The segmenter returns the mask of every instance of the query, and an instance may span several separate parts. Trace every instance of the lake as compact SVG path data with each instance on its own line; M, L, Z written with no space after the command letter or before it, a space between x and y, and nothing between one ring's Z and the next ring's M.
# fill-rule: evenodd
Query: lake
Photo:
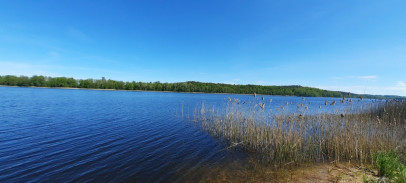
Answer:
M160 182L179 182L199 180L201 167L209 167L233 161L243 161L248 157L245 153L226 149L227 145L210 136L199 126L193 122L193 114L202 104L219 108L229 105L228 97L238 99L242 103L253 106L261 101L266 103L265 110L283 111L288 113L297 112L297 105L303 103L309 107L309 111L317 112L338 112L342 110L354 109L369 101L365 100L357 105L340 104L339 99L325 98L305 98L304 102L301 97L266 96L264 102L260 95L258 101L251 95L209 94L127 91L112 91L9 87L0 87L0 182ZM333 110L323 107L326 100L330 102L337 101L337 107Z

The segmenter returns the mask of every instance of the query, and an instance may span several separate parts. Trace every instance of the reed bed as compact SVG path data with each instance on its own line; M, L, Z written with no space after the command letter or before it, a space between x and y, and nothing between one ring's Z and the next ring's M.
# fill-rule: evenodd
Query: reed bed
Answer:
M367 107L354 111L348 110L343 113L315 113L307 112L308 108L298 109L298 113L273 112L259 103L250 107L245 106L240 103L230 101L225 108L204 107L204 103L194 114L194 119L210 134L226 142L232 147L237 146L260 155L272 164L293 164L317 162L348 162L364 164L374 164L374 158L380 151L392 151L404 155L406 151L406 101L373 102Z

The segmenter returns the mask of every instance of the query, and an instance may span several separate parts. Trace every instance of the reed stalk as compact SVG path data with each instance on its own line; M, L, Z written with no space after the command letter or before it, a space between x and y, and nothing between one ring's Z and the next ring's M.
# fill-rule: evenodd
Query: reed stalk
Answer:
M256 153L266 158L269 162L274 164L320 162L352 162L362 164L373 164L375 155L382 151L392 151L405 155L406 149L406 101L389 101L385 103L373 103L359 111L352 111L348 110L344 113L337 113L307 114L308 107L297 114L286 113L282 110L276 113L269 110L261 103L252 107L248 107L236 102L229 102L226 108L208 110L203 104L199 111L195 113L195 120L210 134L230 144L237 144L247 151ZM327 107L334 107L333 104Z

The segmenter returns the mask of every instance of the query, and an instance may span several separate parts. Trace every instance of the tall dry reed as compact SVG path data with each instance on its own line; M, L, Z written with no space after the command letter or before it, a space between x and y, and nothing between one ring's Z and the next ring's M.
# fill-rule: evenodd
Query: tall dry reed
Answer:
M326 161L331 162L349 162L373 164L375 155L382 150L389 150L405 154L406 134L406 103L402 101L392 101L384 103L373 103L359 111L349 111L338 114L325 113L319 114L306 114L307 110L303 110L296 114L281 112L275 113L256 105L252 107L247 107L235 102L229 102L227 107L218 109L201 106L200 111L195 113L195 119L206 131L233 146L239 146L248 151L258 153L272 163L278 164L291 163L320 162Z

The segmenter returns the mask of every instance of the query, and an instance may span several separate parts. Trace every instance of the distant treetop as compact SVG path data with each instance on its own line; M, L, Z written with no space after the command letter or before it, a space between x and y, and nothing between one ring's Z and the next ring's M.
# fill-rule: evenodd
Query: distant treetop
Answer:
M380 99L405 99L405 97L395 96L369 95L362 95L345 92L324 90L316 88L299 86L300 85L282 86L243 85L215 83L207 83L192 81L173 83L149 82L125 82L102 78L103 79L78 79L63 77L31 76L33 77L23 76L4 75L6 76L0 76L0 85L14 86L49 87L81 88L92 89L105 89L128 90L160 91L185 92L221 93L246 94L254 94L252 93L267 95L295 96L312 97L339 97L354 98L358 97Z

